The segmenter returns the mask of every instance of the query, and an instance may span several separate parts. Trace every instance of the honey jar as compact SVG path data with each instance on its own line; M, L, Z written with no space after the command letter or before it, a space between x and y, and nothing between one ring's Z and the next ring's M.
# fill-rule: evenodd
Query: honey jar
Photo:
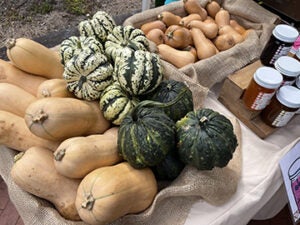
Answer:
M282 127L286 125L292 118L293 117L300 107L300 90L293 86L287 85L283 86L281 86L276 93L277 94L272 97L270 104L265 107L266 108L262 110L261 115L262 120L267 124L273 127Z
M245 105L249 110L253 110L256 111L261 110L266 107L269 103L276 90L281 84L283 80L283 78L281 74L275 69L271 67L268 67L265 66L258 68L255 72L252 79L251 80L242 97L243 100Z
M272 34L262 52L260 56L260 59L263 65L268 66L273 66L276 60L281 56L287 56L297 38L298 38L299 34L298 30L294 27L286 24L279 24L273 29Z
M282 74L283 78L282 86L283 85L293 85L297 77L300 73L300 62L293 58L288 56L282 56L276 60L274 64L274 67Z

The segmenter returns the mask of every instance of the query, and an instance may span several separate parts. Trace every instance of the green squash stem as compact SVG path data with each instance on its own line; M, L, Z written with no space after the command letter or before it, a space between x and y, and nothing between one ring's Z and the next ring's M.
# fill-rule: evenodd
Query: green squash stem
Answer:
M131 114L135 121L136 116L136 113L140 108L145 107L150 107L163 108L171 106L175 104L184 97L184 96L187 91L187 89L186 89L182 92L174 99L173 100L166 103L164 103L156 101L149 100L145 100L141 102L134 108L133 109Z

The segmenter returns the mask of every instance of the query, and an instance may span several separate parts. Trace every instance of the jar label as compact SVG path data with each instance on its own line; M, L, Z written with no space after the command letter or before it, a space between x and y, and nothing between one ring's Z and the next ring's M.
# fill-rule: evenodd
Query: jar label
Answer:
M295 110L294 112L290 112L283 110L282 110L274 120L272 123L273 126L277 127L281 127L286 125L294 115L295 114Z
M281 85L282 86L287 85L291 85L292 86L295 82L295 80L289 80L291 81L285 80L284 79Z
M271 59L269 63L272 64L274 64L277 59L282 56L286 56L289 52L291 48L291 47L284 45L286 44L283 44L279 45L279 46Z
M271 99L275 93L275 91L271 93L269 93L259 92L252 105L251 104L251 109L256 110L261 110L266 107L269 103Z

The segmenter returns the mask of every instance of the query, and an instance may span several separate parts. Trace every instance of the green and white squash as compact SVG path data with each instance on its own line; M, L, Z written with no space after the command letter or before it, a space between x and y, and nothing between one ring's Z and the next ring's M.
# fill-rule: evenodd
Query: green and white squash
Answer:
M123 89L133 96L137 96L149 93L155 90L161 82L163 78L163 67L160 59L158 55L147 51L139 50L135 51L125 47L120 55L116 58L115 65L115 75L117 80L120 84Z
M194 166L200 170L210 170L216 167L225 167L231 159L238 144L236 136L233 129L233 126L230 120L223 115L211 109L203 108L190 112L180 120L176 122L177 146L180 159L186 164Z
M116 125L120 125L126 115L130 113L130 112L139 102L138 98L132 97L126 92L123 90L118 82L114 82L114 83L110 85L102 92L100 100L100 108L102 111L105 118L109 121Z
M66 64L64 70L63 77L67 83L67 89L80 99L89 100L95 100L99 99L103 90L113 82L113 66L108 60L105 54L99 53L95 53L89 49L87 49L80 52L80 54L76 55L69 60Z
M104 11L98 11L93 15L92 19L90 19L84 20L79 23L78 28L80 35L80 36L84 36L88 37L92 36L99 40L102 44L106 41L108 34L112 32L116 24L114 20L111 15Z
M165 103L169 102L173 100L179 95L181 95L181 93L184 93L184 95L181 99L181 100L172 105L168 107L163 108L166 114L175 121L175 122L183 117L189 112L193 110L193 98L192 93L188 87L182 82L181 82L174 80L163 80L155 90L147 97L151 100L160 102Z
M130 25L124 26L120 25L115 27L111 33L107 36L107 39L105 43L105 50L107 55L114 61L119 54L122 49L126 47L129 48L136 50L141 50L148 51L149 49L149 42L142 30L141 30Z
M175 133L175 122L167 116L164 111L159 108L146 107L146 101L142 101L125 117L119 127L118 136L118 150L120 154L129 164L135 168L141 168L155 166L161 162L172 149L176 148Z
M103 54L105 53L104 51L104 47L96 38L91 36L92 37L79 36L81 37L74 36L72 36L68 38L61 42L60 49L59 48L62 61L62 64L65 65L67 61L69 61L74 55L78 55L81 51L85 49L89 49L93 52L99 52Z

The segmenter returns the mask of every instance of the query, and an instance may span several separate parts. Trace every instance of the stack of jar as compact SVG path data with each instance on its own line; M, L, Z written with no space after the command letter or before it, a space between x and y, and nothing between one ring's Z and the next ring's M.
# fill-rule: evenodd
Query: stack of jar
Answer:
M254 74L252 79L244 93L242 98L247 108L254 111L261 111L261 119L267 124L273 127L281 127L286 125L292 118L295 114L300 112L300 50L291 55L290 53L293 46L296 42L297 38L300 40L299 32L294 27L284 24L280 24L275 27L269 40L262 52L260 59L263 65L262 67L258 68Z

